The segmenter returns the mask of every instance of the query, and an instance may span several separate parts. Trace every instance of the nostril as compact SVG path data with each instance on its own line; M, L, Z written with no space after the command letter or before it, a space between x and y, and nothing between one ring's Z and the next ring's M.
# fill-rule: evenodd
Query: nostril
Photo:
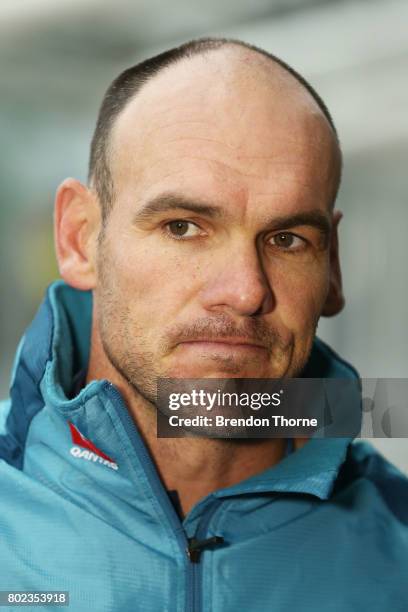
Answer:
M256 317L254 316L259 316L263 314L264 314L263 309L263 304L261 304L257 310L257 311L252 314L251 316Z

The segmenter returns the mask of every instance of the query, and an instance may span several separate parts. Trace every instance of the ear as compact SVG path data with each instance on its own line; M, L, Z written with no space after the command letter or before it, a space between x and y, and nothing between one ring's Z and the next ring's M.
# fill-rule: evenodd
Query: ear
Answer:
M345 302L342 289L342 280L339 256L338 233L338 226L343 214L339 211L335 211L333 214L333 222L331 235L330 250L329 256L330 258L330 271L329 288L325 304L322 311L322 315L328 317L336 315L343 309Z
M95 266L97 238L99 233L101 219L99 203L96 197L90 190L77 180L69 178L60 185L56 193L54 223L56 254L61 277L70 285L81 290L94 289L96 280Z

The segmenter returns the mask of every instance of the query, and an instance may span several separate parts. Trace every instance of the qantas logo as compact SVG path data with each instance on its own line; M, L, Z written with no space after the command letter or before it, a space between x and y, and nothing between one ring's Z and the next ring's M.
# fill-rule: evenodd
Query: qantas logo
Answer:
M114 470L118 470L118 465L114 460L94 445L91 441L84 437L74 425L69 421L70 432L71 430L72 441L74 445L70 450L71 455L77 458L82 458L95 463L100 463L109 467Z

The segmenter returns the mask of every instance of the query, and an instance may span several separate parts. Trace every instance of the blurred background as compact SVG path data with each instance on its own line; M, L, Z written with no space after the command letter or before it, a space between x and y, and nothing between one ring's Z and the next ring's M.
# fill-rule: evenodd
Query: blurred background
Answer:
M337 318L322 320L318 334L355 365L363 377L408 377L407 272L408 183L408 3L404 0L208 0L204 3L193 0L113 0L2 0L0 4L0 123L2 150L0 165L0 242L1 246L0 393L5 397L16 344L37 308L47 284L58 276L53 252L52 221L53 198L58 183L68 175L86 181L88 151L99 105L109 82L125 68L153 54L194 37L213 35L238 37L280 56L308 79L327 103L338 129L345 157L344 178L337 205L345 214L340 231L342 263L347 307ZM408 474L408 439L377 439L372 442Z

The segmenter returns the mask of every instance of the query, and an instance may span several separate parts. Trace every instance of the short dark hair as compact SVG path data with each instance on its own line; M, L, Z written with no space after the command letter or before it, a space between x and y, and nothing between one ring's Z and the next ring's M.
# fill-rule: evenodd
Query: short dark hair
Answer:
M111 84L106 92L101 105L91 145L88 180L96 190L102 209L102 217L105 221L114 201L114 186L108 156L108 149L110 133L115 120L128 103L141 88L145 84L163 69L182 60L227 46L239 46L259 53L282 67L298 81L312 96L328 121L338 142L338 135L332 118L324 102L311 85L303 77L284 61L272 54L258 47L237 39L221 38L201 38L190 41L145 60L123 71Z

